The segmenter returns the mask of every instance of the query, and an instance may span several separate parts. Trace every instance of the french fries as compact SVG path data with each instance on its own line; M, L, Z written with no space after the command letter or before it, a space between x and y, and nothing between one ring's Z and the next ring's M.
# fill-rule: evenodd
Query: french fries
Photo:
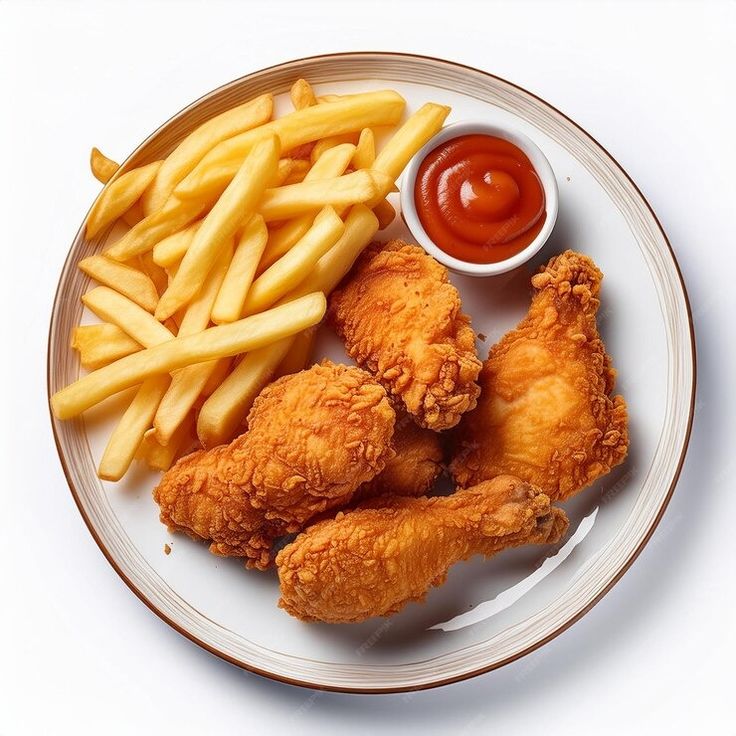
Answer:
M194 169L174 190L176 196L185 199L215 196L223 191L237 171L240 163L257 141L266 135L273 133L279 137L284 153L305 143L330 136L359 131L366 127L397 124L405 108L405 101L397 92L386 90L355 95L335 102L312 106L294 112L264 125L257 129L243 133L220 143L207 154Z
M263 218L259 215L254 215L244 227L229 268L221 287L212 310L211 318L214 323L219 324L236 321L243 314L243 307L267 241L268 233Z
M302 238L284 255L254 281L249 290L243 306L243 314L252 314L263 310L271 305L301 282L321 257L337 242L344 230L344 224L332 207L326 207L317 215L312 226Z
M197 435L203 447L209 448L230 440L242 422L256 397L269 381L292 345L293 337L289 336L268 346L249 352L232 372L204 403L200 410L197 422Z
M201 221L197 221L183 229L170 235L159 242L154 247L152 253L153 261L162 268L170 268L178 265L189 248L196 233L201 225Z
M355 133L345 133L347 134L336 135L321 139L315 143L310 153L310 161L313 164L328 150L344 143L348 143L354 145L358 143L359 136Z
M130 355L83 377L53 395L50 404L55 417L61 420L74 417L108 397L131 386L141 383L148 377L165 373L193 364L255 350L289 336L318 323L324 315L327 304L323 293L317 292L233 323L210 328L201 333L177 338Z
M265 182L272 176L277 166L279 154L279 141L272 135L260 141L250 152L226 190L207 216L198 230L177 271L176 275L157 305L155 316L161 320L168 318L197 294L225 241L233 236L242 223L251 217L265 190Z
M108 182L119 168L119 164L105 156L98 148L92 147L90 157L90 166L93 176L99 181L104 184Z
M291 159L285 159L291 162L291 169L288 175L281 184L292 184L302 182L310 171L311 165L309 161L302 159L289 158Z
M356 149L352 161L353 166L357 169L368 169L372 167L376 157L375 146L375 137L373 131L369 128L364 128L361 132L357 142Z
M110 437L98 467L98 475L102 480L116 481L123 477L130 465L153 418L155 412L171 380L169 375L158 375L146 379L136 393L134 398Z
M376 171L357 171L332 179L323 179L303 182L266 191L259 205L259 212L266 222L290 218L329 205L337 207L344 207L374 199L391 182L386 175Z
M274 380L283 376L297 373L306 368L311 362L312 353L317 331L317 327L313 327L299 333L292 339L292 343L286 355L278 366L273 376Z
M151 278L141 271L130 266L114 261L103 256L91 256L79 262L78 267L87 275L101 284L112 288L121 294L127 297L147 311L154 312L158 300L158 294L156 287Z
M305 79L298 79L292 86L290 90L290 97L295 110L300 110L316 104L316 99L311 85Z
M373 207L373 211L378 220L379 226L379 230L383 230L391 224L395 218L396 214L396 210L387 199L383 199Z
M116 325L104 322L102 323L79 326L72 331L71 348L79 352L81 365L87 370L94 370L132 353L140 350L142 346Z
M195 418L191 412L180 425L166 446L160 444L153 429L147 430L138 452L139 458L147 464L150 469L164 472L170 468L176 458L192 446L194 438Z
M139 255L132 261L151 279L155 286L158 295L162 294L168 284L168 278L164 269L154 262L152 253L150 251Z
M149 215L161 209L178 183L194 168L211 149L221 142L263 124L270 119L273 109L273 95L264 94L248 102L231 109L207 121L187 136L167 158L156 176L152 185L143 197L144 214Z
M307 231L314 220L315 213L310 212L290 220L277 229L271 231L259 268L260 273L271 265L294 245ZM343 144L325 152L309 171L305 177L305 182L334 178L342 175L347 168L354 154L355 146L351 144Z
M103 228L112 223L133 206L147 188L162 165L162 161L157 161L150 164L133 169L121 175L105 187L94 204L88 216L86 227L86 238L92 238L100 232Z

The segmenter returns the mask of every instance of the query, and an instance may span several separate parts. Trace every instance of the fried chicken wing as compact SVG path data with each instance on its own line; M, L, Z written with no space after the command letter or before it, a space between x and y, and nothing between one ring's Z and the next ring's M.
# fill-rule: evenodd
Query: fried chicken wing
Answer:
M230 444L194 453L182 459L164 475L153 495L161 510L161 521L171 528L210 542L210 550L215 554L246 557L248 566L264 568L270 564L273 539L299 530L309 519L329 509L345 505L360 486L380 473L394 453L391 444L396 416L384 389L362 369L326 362L299 373L283 377L266 388L255 401L248 417L248 431Z
M610 397L616 376L597 329L596 318L602 274L589 257L569 250L553 258L531 281L535 291L527 316L492 349L480 375L481 396L476 409L465 416L458 430L450 470L459 487L471 486L499 474L510 473L542 489L553 501L566 499L611 470L625 458L628 447L627 408L622 396Z
M276 557L281 589L280 606L290 614L303 620L337 623L358 622L371 617L394 614L410 601L422 601L430 588L444 582L448 568L456 562L478 554L490 556L506 548L530 543L541 544L557 542L567 530L568 521L563 511L550 506L549 498L538 490L514 477L502 476L447 497L421 498L392 497L381 498L311 526L280 552Z
M475 339L468 316L461 312L460 295L448 279L447 270L417 246L394 240L384 245L374 244L364 252L349 276L331 297L329 319L339 335L344 339L348 352L358 364L370 371L422 426L438 431L455 426L463 413L475 407L479 389L476 382L481 366L476 354Z
M396 454L386 462L384 470L373 479L362 485L352 498L351 503L380 495L389 494L400 496L421 496L429 491L441 471L444 454L439 434L420 427L407 415L403 413L397 417L392 446Z

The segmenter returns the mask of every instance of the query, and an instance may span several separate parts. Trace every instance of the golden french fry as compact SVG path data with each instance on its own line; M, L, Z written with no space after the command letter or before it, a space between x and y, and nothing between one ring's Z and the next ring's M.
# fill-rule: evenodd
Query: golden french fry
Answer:
M257 141L269 134L276 134L281 141L282 151L287 152L305 143L326 137L361 130L366 127L397 124L405 108L405 100L395 91L387 90L356 95L327 104L313 106L296 111L264 125L257 129L245 132L220 143L207 154L194 169L174 190L177 196L183 198L201 198L215 196L225 188L237 171L240 163Z
M241 317L245 301L268 238L268 232L262 217L258 215L254 215L245 226L240 236L238 244L212 310L211 318L214 323L219 324L235 321Z
M195 422L194 414L190 413L177 429L165 447L156 440L155 430L150 429L144 434L144 438L138 453L139 458L145 462L150 469L164 472L170 468L176 459L193 446L195 438L194 434Z
M371 168L386 174L390 177L392 184L396 180L408 163L412 156L440 130L451 109L450 107L433 103L427 103L407 119L378 154ZM385 197L390 192L390 187L381 193L376 202Z
M346 218L343 235L327 253L320 258L316 265L303 281L291 292L282 298L277 304L284 304L293 299L302 298L306 294L316 291L329 295L348 272L359 255L374 237L378 229L378 221L372 211L364 205L354 205Z
M255 350L289 336L318 323L324 315L327 304L323 293L317 292L264 312L242 319L237 322L210 328L200 333L184 337L178 337L165 343L142 350L86 375L53 395L51 399L51 407L55 417L60 420L72 418L110 396L129 387L142 383L148 377L165 373L193 364Z
M153 312L158 301L158 293L152 280L143 272L130 266L114 261L103 256L95 255L81 260L77 266L87 275L101 284L112 288L130 299L149 312Z
M344 96L333 94L328 94L326 95L319 96L315 99L317 104L322 104L339 101L344 98Z
M375 137L371 128L364 128L360 134L352 161L352 165L357 169L367 169L372 168L376 156L375 147Z
M292 165L289 174L281 184L286 185L298 183L304 180L310 171L311 165L309 161L304 159L285 159L291 162Z
M113 245L105 251L105 255L119 261L126 261L151 250L159 242L170 235L184 228L199 217L208 206L208 202L193 200L182 201L172 197L167 202L162 209L146 217L137 224Z
M200 396L203 399L208 398L219 386L228 375L235 359L231 357L218 360L215 368L207 382L202 389Z
M313 222L317 211L304 214L290 220L280 227L271 231L266 249L259 265L259 272L262 272L288 251L307 231ZM304 181L313 181L341 176L349 164L354 154L355 146L351 144L343 144L325 152L306 175Z
M78 326L72 332L71 347L79 352L81 365L87 370L94 370L141 349L141 345L130 337L119 326L109 323L100 323L90 325Z
M274 380L283 376L300 372L311 364L312 353L317 331L316 326L297 334L292 340L292 344L288 352L279 365L273 376Z
M358 171L335 178L307 181L274 189L266 190L259 205L259 212L266 222L290 218L329 205L343 207L372 200L386 186L387 176L379 172L369 171Z
M143 439L145 431L149 428L155 412L171 380L169 375L158 375L146 379L139 388L134 398L110 437L98 467L98 477L104 480L117 481L126 473Z
M105 187L97 199L88 216L86 227L86 236L89 240L99 233L102 229L116 220L124 213L138 200L149 185L161 166L162 161L157 161L150 164L136 168L121 175Z
M151 279L155 286L158 295L162 294L168 284L168 278L164 269L154 262L152 253L149 251L134 258L132 262L142 270Z
M218 144L225 140L261 125L270 119L273 109L273 95L265 94L212 118L197 128L185 138L167 158L156 176L152 185L142 198L146 216L162 208L178 183Z
M243 314L251 314L262 311L277 301L280 297L294 289L307 275L321 257L338 241L344 230L344 224L333 208L328 206L317 215L312 226L302 238L283 256L253 282L247 294L243 308Z
M107 157L97 148L92 147L90 157L90 166L93 176L104 185L111 179L119 167L118 163Z
M358 134L353 132L324 138L316 142L310 153L310 158L312 165L322 156L324 152L341 144L348 143L355 145L358 143Z
M272 135L260 141L252 150L223 194L203 221L183 259L171 284L159 301L156 310L156 317L161 320L170 316L197 294L225 242L232 237L237 229L252 216L264 193L266 181L272 176L277 166L279 154L279 142L277 136Z
M311 85L305 79L298 79L292 86L290 90L290 96L293 106L297 111L316 104L316 99Z
M391 224L395 218L396 214L396 210L395 209L388 200L384 199L373 207L373 211L378 220L379 226L378 230L383 230Z
M197 434L203 447L207 448L230 441L245 417L255 398L270 380L279 364L287 353L294 338L290 336L269 345L249 352L232 372L203 404L200 410L197 422Z
M145 347L149 347L174 338L173 334L147 311L125 296L106 286L101 286L93 289L82 296L83 304L102 319L118 326L129 336Z
M278 161L275 173L274 174L267 184L267 188L278 187L284 184L291 174L295 163L294 159L288 158L283 158Z
M155 245L152 252L152 256L155 263L164 268L169 268L179 264L184 255L190 246L195 234L201 225L201 221L196 221L182 230L172 234L162 240Z
M143 210L140 200L138 200L125 212L121 216L122 221L129 227L132 228L142 220L145 216Z

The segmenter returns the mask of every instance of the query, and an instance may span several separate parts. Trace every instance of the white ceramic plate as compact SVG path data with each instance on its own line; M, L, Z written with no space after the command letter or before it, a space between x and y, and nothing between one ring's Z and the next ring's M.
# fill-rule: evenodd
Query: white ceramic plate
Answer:
M205 546L166 531L150 494L158 476L136 467L121 484L111 485L98 481L94 471L112 424L104 408L88 412L83 420L53 422L59 453L74 498L101 550L128 585L151 609L188 638L227 660L255 672L287 682L343 691L384 692L425 688L466 678L512 661L553 638L591 608L623 574L652 534L672 493L684 457L692 418L695 376L694 343L686 294L676 261L658 221L638 189L605 150L564 115L530 93L483 72L436 59L394 54L360 53L319 57L291 62L244 77L209 94L167 122L134 152L125 167L160 158L201 120L267 90L283 94L300 75L312 81L319 92L345 93L390 87L405 95L410 111L430 99L453 107L448 123L468 118L511 122L540 146L556 172L560 195L559 218L552 237L533 262L516 271L486 280L453 275L476 331L487 336L480 355L525 313L529 302L531 270L567 246L591 255L605 274L599 325L619 373L618 388L629 404L632 449L627 463L564 506L572 521L567 541L556 549L525 548L455 566L445 586L432 591L424 605L413 604L391 619L341 626L300 623L276 607L278 588L275 575L245 571L241 563L208 555ZM79 300L89 283L75 268L79 259L101 248L102 241L87 242L79 230L61 276L52 317L49 346L49 391L53 393L79 376L78 360L68 347L71 329L85 318ZM325 330L315 353L346 361L341 344ZM386 236L407 235L398 220Z

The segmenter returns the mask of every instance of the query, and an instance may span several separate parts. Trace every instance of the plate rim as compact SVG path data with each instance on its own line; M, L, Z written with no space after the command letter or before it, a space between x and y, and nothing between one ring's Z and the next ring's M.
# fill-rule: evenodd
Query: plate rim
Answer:
M631 567L653 535L669 505L682 471L692 435L697 388L697 349L691 303L680 265L667 235L654 209L637 184L614 156L593 136L573 119L538 95L521 86L498 75L470 65L440 57L404 52L362 50L319 54L288 60L252 71L206 92L166 119L138 145L120 165L121 172L143 147L173 121L192 107L232 85L257 75L289 65L318 61L342 59L358 56L372 56L429 61L482 75L498 81L523 93L559 115L606 155L632 187L650 214L666 245L677 275L686 310L691 350L692 382L685 434L676 467L667 492L654 519L642 539L610 581L587 605L544 637L514 654L499 661L459 674L413 685L364 688L322 684L274 673L238 659L202 640L176 622L154 605L119 566L97 532L82 504L67 464L51 408L47 403L56 450L71 495L88 530L104 557L123 582L147 608L178 633L211 654L237 667L277 682L315 690L356 694L393 694L426 690L470 679L502 667L520 659L542 647L566 631L590 611L621 579ZM52 389L51 347L55 317L61 300L61 278L71 259L73 246L84 226L85 216L63 263L50 314L46 362L47 399L51 399Z

